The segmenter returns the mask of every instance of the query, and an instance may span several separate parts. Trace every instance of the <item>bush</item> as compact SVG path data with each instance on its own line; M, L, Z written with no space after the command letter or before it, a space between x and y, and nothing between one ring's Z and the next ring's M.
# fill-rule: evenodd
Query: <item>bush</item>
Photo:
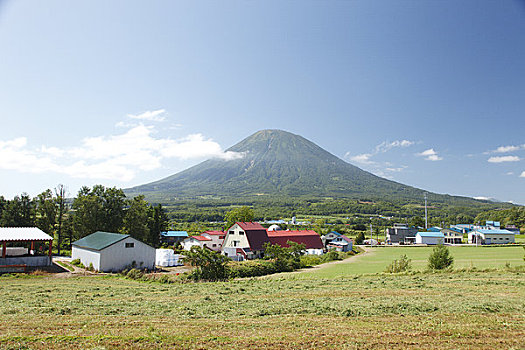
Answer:
M80 258L79 260L78 258L71 261L72 266L73 265L78 266L82 265L81 264Z
M355 243L359 245L362 244L365 239L364 232L359 232L355 240Z
M432 270L441 270L452 266L454 260L450 253L448 248L442 245L437 245L433 250L428 259L428 268Z
M385 270L386 273L396 273L409 271L411 268L411 259L410 259L405 255L401 255L400 259L398 260L394 260L389 264Z
M192 266L198 267L192 271L191 276L194 280L205 280L209 281L226 280L229 276L229 269L227 265L231 259L217 252L195 246L189 251L185 252L184 262L188 262Z

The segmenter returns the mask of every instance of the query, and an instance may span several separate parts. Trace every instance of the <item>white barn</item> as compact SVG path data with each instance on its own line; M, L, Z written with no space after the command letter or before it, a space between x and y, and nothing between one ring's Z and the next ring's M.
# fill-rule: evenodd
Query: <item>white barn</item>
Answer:
M507 244L515 242L515 233L504 229L477 229L468 233L468 242L472 244L482 244L486 245L493 244Z
M72 259L80 259L81 263L87 267L92 264L94 269L98 271L109 272L116 272L132 266L139 268L153 269L155 267L156 249L135 239L128 235L98 231L77 241L72 244Z
M436 245L445 243L444 242L444 234L440 232L418 232L415 237L415 243L418 244Z

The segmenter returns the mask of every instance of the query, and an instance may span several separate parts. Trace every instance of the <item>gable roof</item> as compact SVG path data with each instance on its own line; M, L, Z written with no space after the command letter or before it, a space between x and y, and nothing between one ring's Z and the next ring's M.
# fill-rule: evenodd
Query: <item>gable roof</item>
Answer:
M81 248L85 248L95 250L102 250L130 236L126 234L109 233L109 232L98 231L94 233L72 243L72 245Z
M46 241L53 240L52 237L36 227L2 227L0 230L0 241Z
M299 244L304 244L306 249L323 249L323 244L320 237L318 233L312 230L305 230L303 231L270 231L267 233L270 241L273 244L278 244L283 247L289 247L287 242L290 241L295 242Z
M268 237L267 231L261 224L254 222L235 222L245 232L251 251L259 250L263 250L263 244L270 241Z
M266 230L262 225L256 222L236 222L244 231L251 230Z

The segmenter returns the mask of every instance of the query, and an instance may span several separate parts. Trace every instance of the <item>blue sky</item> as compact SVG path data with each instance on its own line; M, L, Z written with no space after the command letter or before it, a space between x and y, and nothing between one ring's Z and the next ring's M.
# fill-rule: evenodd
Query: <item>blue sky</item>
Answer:
M381 176L435 192L525 203L525 2L516 0L488 1L225 1L0 1L0 194L8 198L25 191L32 195L63 182L74 196L81 185L133 186L165 177L213 156L227 160L240 156L224 150L256 131L269 128L286 130L303 136L349 162Z

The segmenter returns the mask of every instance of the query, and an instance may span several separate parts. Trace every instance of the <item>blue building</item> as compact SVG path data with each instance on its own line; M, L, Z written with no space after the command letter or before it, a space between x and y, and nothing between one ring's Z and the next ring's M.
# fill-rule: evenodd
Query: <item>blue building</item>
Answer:
M185 231L166 231L161 233L160 237L161 243L175 244L182 241L183 240L188 237L188 233Z

